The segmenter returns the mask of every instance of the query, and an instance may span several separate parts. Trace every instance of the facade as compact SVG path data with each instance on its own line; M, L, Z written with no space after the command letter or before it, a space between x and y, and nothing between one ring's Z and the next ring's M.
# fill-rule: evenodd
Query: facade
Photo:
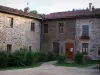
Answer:
M30 50L36 51L40 51L40 31L41 21L40 21L41 19L42 18L36 15L28 14L30 13L19 10L7 7L1 6L0 7L0 50L5 50L9 52L9 51L13 51L20 48L26 48Z
M44 39L45 42L43 44L43 51L46 52L50 51L54 53L63 54L61 53L66 53L68 57L72 59L74 58L74 54L78 51L84 54L84 55L88 55L91 59L96 60L100 60L100 9L98 8L90 8L92 7L90 3L89 5L89 9L81 10L76 10L65 12L58 12L45 15L44 18L43 26L44 30ZM48 40L47 43L45 40Z

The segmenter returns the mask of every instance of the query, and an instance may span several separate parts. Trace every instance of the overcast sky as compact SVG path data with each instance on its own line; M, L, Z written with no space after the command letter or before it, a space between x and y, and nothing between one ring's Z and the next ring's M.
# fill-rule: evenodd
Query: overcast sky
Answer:
M46 14L54 12L66 11L71 10L74 8L75 9L82 9L87 8L89 3L91 2L94 7L96 8L100 8L100 0L0 0L0 5L2 5L14 8L21 9L23 10L27 5L27 2L30 4L28 5L31 11L32 10L36 10L40 13L46 13Z

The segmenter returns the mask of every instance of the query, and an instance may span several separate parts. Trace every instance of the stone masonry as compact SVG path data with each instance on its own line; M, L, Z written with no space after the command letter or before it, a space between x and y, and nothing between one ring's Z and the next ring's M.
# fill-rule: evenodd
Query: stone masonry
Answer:
M7 44L12 44L12 51L16 50L17 49L25 47L25 48L29 48L30 45L32 47L30 48L34 51L39 51L40 49L40 25L41 25L40 21L39 21L35 19L27 18L13 15L2 13L0 13L0 50L7 50ZM13 28L10 27L7 21L8 16L9 17L12 17L13 19ZM31 22L35 23L35 31L31 31Z

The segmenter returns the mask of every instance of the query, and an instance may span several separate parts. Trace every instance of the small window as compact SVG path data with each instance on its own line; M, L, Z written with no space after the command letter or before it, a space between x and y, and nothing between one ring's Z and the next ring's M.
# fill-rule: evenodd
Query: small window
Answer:
M44 24L44 33L48 33L48 24Z
M11 52L12 48L12 45L11 44L7 44L7 52Z
M59 23L59 33L63 33L63 29L64 23Z
M31 46L29 46L29 51L31 51Z
M31 23L31 31L35 31L35 23Z
M89 36L89 25L82 25L82 36Z
M10 18L7 18L8 23L11 28L13 28L13 18L9 17Z
M88 43L82 43L82 53L84 54L88 54Z
M98 47L98 55L100 55L100 47Z

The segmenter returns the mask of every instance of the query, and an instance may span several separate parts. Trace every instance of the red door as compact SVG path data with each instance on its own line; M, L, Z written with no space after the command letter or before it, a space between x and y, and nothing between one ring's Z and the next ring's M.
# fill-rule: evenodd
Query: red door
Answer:
M66 43L66 52L68 59L73 59L74 57L74 43Z

